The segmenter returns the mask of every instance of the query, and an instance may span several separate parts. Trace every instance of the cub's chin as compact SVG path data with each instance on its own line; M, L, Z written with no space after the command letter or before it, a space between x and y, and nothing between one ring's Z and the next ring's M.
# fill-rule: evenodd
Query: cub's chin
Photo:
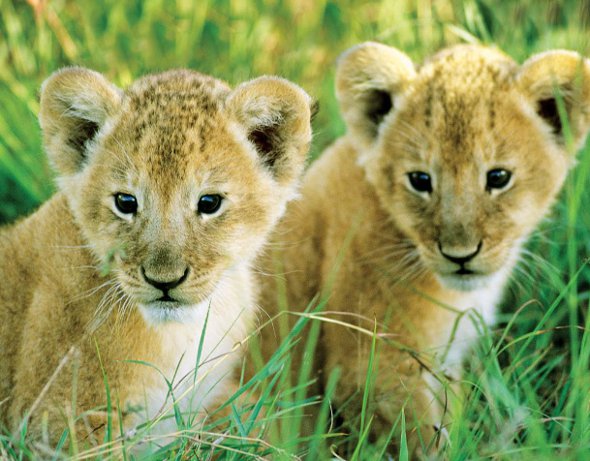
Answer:
M501 288L505 282L509 271L501 269L494 272L488 273L457 273L437 274L436 276L438 280L444 288L457 291L467 292L490 289L496 290Z
M174 323L191 324L202 320L206 316L210 301L206 300L196 304L186 304L176 301L166 301L156 300L151 302L139 304L140 312L147 323L153 326Z
M453 290L466 292L473 291L487 287L493 278L493 275L473 274L459 274L453 273L451 274L438 274L437 277L442 286L445 288Z

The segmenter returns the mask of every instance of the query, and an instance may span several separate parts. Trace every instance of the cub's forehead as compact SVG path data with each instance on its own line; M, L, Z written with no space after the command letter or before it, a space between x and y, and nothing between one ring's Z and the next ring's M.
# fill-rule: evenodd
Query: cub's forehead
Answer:
M113 129L105 142L106 152L123 163L120 169L126 177L142 177L151 178L160 184L177 183L200 172L208 176L224 177L223 171L231 169L233 163L227 154L238 151L235 138L230 132L224 112L224 103L230 91L229 86L223 82L197 72L185 70L175 70L141 78L125 91L120 113L114 123Z
M139 136L147 129L168 129L172 127L179 129L190 127L216 117L230 89L227 84L221 81L194 71L186 70L173 70L159 74L144 77L138 80L125 91L122 110L125 120L136 128Z
M452 105L454 101L471 102L475 104L483 98L493 98L498 91L506 90L513 84L517 66L513 60L499 51L486 47L459 45L440 52L424 63L418 74L413 86L415 95L419 93L424 95L426 103L439 102L444 105Z
M498 51L483 47L463 45L444 50L425 62L407 91L405 103L397 124L397 131L408 132L407 126L411 126L417 142L424 144L433 150L452 153L455 159L464 154L469 158L486 143L492 150L494 132L507 129L507 122L512 116L514 99L511 94L515 84L515 78L518 67L512 59Z

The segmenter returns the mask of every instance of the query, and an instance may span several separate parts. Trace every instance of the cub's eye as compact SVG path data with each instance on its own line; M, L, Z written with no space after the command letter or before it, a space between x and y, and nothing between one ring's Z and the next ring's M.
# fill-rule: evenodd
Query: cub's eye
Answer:
M138 206L136 197L132 195L123 193L117 193L114 197L116 207L121 213L126 214L132 214L136 213Z
M198 202L198 207L197 209L199 213L204 214L212 214L218 211L221 205L223 199L220 195L214 194L206 195L201 196Z
M411 185L416 191L421 192L425 192L429 193L432 192L432 187L431 178L429 174L419 171L415 171L417 172L412 172L408 173L409 180Z
M507 170L503 169L495 169L488 171L487 176L486 187L488 190L495 189L501 189L507 186L511 178L511 172Z

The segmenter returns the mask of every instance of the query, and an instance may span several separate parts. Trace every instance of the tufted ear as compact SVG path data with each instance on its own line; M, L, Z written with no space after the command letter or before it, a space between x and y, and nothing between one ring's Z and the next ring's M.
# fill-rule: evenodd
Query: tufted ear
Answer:
M523 64L517 76L517 81L521 89L535 109L537 113L549 127L560 143L564 143L563 123L558 110L558 96L562 98L575 145L579 148L590 128L590 62L577 53L563 50L554 50L534 55Z
M276 77L263 76L240 85L228 96L226 106L236 121L246 129L248 140L252 143L264 165L269 169L278 182L287 185L295 181L301 175L311 140L311 132L312 100L301 88L286 80Z
M108 118L119 107L121 99L121 91L109 82L100 74L87 69L74 67L57 71L43 83L41 91L41 101L39 119L43 134L44 144L50 160L58 174L65 176L73 175L82 169L88 156L88 148Z
M338 61L336 75L336 92L343 116L349 131L356 138L367 144L371 144L377 135L379 126L387 114L393 109L395 96L402 92L415 75L415 71L412 61L408 56L396 49L385 45L373 42L365 42L346 51L341 55Z

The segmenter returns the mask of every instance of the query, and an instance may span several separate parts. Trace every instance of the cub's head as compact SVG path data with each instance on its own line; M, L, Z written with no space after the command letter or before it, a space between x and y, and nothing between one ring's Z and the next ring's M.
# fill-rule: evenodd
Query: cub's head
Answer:
M267 234L284 210L286 201L293 197L311 139L310 118L310 97L296 85L278 78L262 77L240 85L233 90L222 82L192 71L180 70L144 77L124 91L111 84L100 74L81 68L70 68L54 73L42 87L40 121L49 158L59 176L58 183L89 246L102 265L114 274L122 292L141 307L143 313L154 319L182 318L187 309L205 302L217 286L234 271L247 267L265 240Z
M590 63L575 52L553 51L534 56L520 66L499 51L479 46L458 46L443 50L417 70L408 57L396 49L376 43L365 43L351 49L341 57L337 71L337 94L351 139L359 154L359 160L382 205L400 230L414 245L422 263L436 275L443 285L454 289L471 290L505 278L516 261L522 243L547 211L560 189L569 168L574 162L573 152L584 141L590 125Z

